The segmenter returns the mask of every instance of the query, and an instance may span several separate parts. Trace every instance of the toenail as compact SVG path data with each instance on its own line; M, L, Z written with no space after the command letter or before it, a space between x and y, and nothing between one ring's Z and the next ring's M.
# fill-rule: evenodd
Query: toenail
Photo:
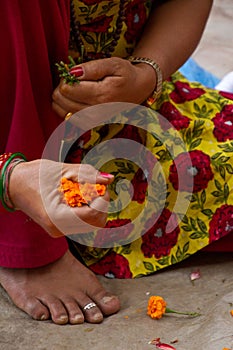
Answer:
M93 320L97 321L102 320L103 317L101 313L97 312L99 313L96 313L92 316Z
M58 320L63 322L64 321L68 321L68 316L66 315L60 315L62 316L58 317Z
M106 296L102 298L103 303L107 304L108 303L115 299L117 299L113 296Z
M83 316L82 316L78 314L73 317L72 318L73 323L74 322L78 322L83 321Z
M42 321L46 320L46 317L44 313L42 316L41 314L40 320Z

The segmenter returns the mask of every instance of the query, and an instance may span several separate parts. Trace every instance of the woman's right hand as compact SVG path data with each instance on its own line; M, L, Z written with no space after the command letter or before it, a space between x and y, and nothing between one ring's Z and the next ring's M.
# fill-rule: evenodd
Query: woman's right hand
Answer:
M84 164L68 164L42 159L18 164L14 169L11 175L9 187L10 197L15 207L26 214L48 232L51 236L56 237L63 235L82 233L89 232L98 227L103 227L106 223L109 200L109 195L107 191L104 196L96 198L91 204L73 208L67 205L62 199L62 195L59 191L60 179L64 177L80 182L98 183L107 185L113 181L113 176L103 175L90 165Z

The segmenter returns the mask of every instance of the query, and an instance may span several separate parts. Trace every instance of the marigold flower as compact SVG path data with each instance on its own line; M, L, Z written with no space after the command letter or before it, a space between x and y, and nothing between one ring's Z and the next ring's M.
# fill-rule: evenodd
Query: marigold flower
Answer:
M106 186L102 184L80 183L70 180L64 177L60 180L60 184L59 191L63 193L65 202L69 205L69 206L74 207L78 206L79 207L85 204L89 204L92 201L99 196L103 196L105 194L106 190Z
M151 296L149 299L147 309L147 313L151 318L156 319L160 319L166 313L173 313L195 317L200 316L200 314L195 312L182 312L173 310L167 307L166 301L161 297L159 296Z
M158 296L151 296L148 302L147 313L151 318L156 319L160 319L166 311L166 303L164 299L162 297Z

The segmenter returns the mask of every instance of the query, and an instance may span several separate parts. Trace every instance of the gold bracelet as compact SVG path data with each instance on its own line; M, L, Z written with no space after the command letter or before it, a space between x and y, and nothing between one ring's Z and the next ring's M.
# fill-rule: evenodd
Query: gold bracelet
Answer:
M162 85L163 81L162 72L160 66L154 61L148 58L131 56L127 59L132 63L145 63L150 65L154 68L156 75L157 80L155 89L153 93L147 100L147 104L150 106L158 99L162 92Z

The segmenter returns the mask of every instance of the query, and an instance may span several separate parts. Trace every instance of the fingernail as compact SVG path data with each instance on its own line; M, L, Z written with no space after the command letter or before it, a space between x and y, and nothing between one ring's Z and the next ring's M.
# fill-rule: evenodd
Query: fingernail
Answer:
M114 176L114 175L104 172L100 172L100 174L102 177L109 178L113 178Z
M82 67L80 66L73 68L68 72L71 74L77 76L75 77L80 77L82 76L84 72Z

